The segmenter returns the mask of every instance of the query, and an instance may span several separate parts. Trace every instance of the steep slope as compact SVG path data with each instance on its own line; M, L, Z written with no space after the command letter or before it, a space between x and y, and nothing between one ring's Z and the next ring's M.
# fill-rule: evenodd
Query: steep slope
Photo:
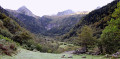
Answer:
M24 6L21 7L16 11L22 14L25 14L26 15L35 17L35 15L28 9Z
M86 15L87 14L80 14L76 15L72 15L62 16L51 17L53 16L49 17L54 20L50 22L46 27L48 29L46 33L49 33L47 34L52 36L57 35L62 35L66 33L77 23L78 23L78 22L82 17Z
M26 14L26 13L30 13L28 12L33 13L26 8L27 7L21 7L23 8L19 8L16 12L16 10L11 10L7 9L8 12L9 10L10 14L11 14L17 18L20 20L18 21L20 21L25 25L23 27L32 32L33 33L41 33L45 31L44 24L43 22L47 20L40 20L40 17L37 17L37 19L34 15L34 17ZM25 11L20 12L21 9L25 9ZM19 9L19 13L18 11ZM21 24L20 22L19 24ZM25 13L22 13L23 12ZM34 14L32 14L32 15L33 15Z
M80 23L78 23L72 28L70 32L66 34L63 38L64 39L72 37L77 36L77 32L79 32L82 26L86 25L90 25L95 28L96 28L97 31L94 33L95 37L96 35L98 39L99 38L101 33L103 32L101 32L103 28L104 29L107 24L107 20L108 22L111 18L111 15L116 7L117 7L117 2L120 1L120 0L116 0L114 1L99 9L97 9L91 12L82 19L78 22ZM98 29L100 30L97 30Z
M13 40L16 41L22 44L25 41L29 40L30 37L29 32L20 26L16 21L17 21L5 15L10 15L12 17L12 15L10 15L9 13L7 13L5 9L3 9L2 7L0 7L0 34L6 37L11 38ZM17 37L18 35L19 37L22 36L22 34L25 34L25 36L24 37L26 37L26 39L24 38L24 39L21 38L14 38ZM24 40L21 42L21 40ZM28 35L26 36L26 35ZM26 40L26 39L28 39Z
M1 37L7 37L5 39L9 38L12 42L13 42L13 41L18 43L23 46L24 44L25 46L23 47L28 47L26 49L32 50L32 49L36 49L40 51L41 49L41 48L40 44L35 41L35 35L34 35L30 32L19 25L18 22L15 22L19 19L17 19L4 9L1 7L0 8L0 36L1 36L0 39L1 41L2 38ZM33 44L35 47L35 48L32 47ZM6 44L5 42L4 44Z

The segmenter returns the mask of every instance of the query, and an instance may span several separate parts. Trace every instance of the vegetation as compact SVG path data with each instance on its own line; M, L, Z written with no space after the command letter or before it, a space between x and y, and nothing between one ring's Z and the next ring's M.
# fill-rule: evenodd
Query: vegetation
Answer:
M31 32L36 34L40 34L46 36L57 36L62 35L68 32L84 15L85 17L85 14L81 15L83 14L77 15L73 15L59 16L49 16L37 17L37 18L23 14L19 13L15 11L8 10L10 13L11 14L15 16L17 18L19 18L17 19L22 22L18 22L21 26L22 25L24 24L24 26L22 26ZM17 13L18 16L16 16Z
M77 39L78 44L85 48L86 53L88 50L88 46L93 46L95 43L95 38L93 36L93 31L89 26L85 26L81 29L81 33L77 35L79 35L78 41Z
M81 50L84 50L84 53L87 53L92 55L107 54L112 54L118 52L120 49L119 44L120 46L120 4L119 0L114 0L113 2L99 9L97 9L89 13L89 14L82 18L81 17L85 15L64 16L52 17L46 16L35 18L34 17L18 13L19 16L16 19L14 16L15 14L12 15L8 12L0 7L0 54L5 54L10 56L13 54L15 54L17 44L20 44L23 48L34 51L36 50L36 51L52 53L60 53L62 52L74 50L80 52L82 55L81 51L82 52ZM63 36L62 39L58 37L51 38L54 36L60 36L58 35L63 35ZM66 43L59 43L58 39L60 39ZM75 26L75 24L79 19L80 21ZM48 35L51 36L51 37L45 37ZM68 33L64 35L63 34L67 32L69 32ZM25 26L21 27L24 23ZM42 36L41 34L46 35L46 36ZM76 45L74 45L70 43L74 43ZM20 19L21 21L21 22L19 21ZM31 53L35 54L32 52L31 52ZM37 54L40 55L40 54L41 53ZM59 54L58 58L60 56ZM73 28L71 27L74 26ZM11 11L10 13L12 13ZM50 55L52 55L51 53ZM29 30L26 30L27 29ZM32 32L29 32L30 31ZM36 34L33 34L34 33ZM67 44L68 43L70 44Z
M67 58L68 57L71 55L69 54L59 54L47 53L43 53L30 51L24 49L20 49L21 53L18 54L12 57L8 56L0 56L0 59L49 59L47 58L52 59L67 59ZM107 59L109 58L104 58L104 56L98 56L84 55L73 55L73 58L74 59L84 59L82 57L85 56L87 57L85 59ZM60 58L62 57L60 56L65 55L66 58ZM69 59L73 59L72 58L68 58ZM31 56L32 56L32 57L31 58Z
M108 54L113 53L114 53L118 51L120 47L119 48L120 43L119 39L120 41L120 17L118 17L120 14L120 2L118 2L117 7L113 13L112 16L116 19L112 19L108 22L108 26L106 26L102 33L101 37L104 49L105 49L105 53L110 53Z
M2 38L5 39L10 38L11 40L18 43L22 46L23 46L28 49L31 50L36 49L40 51L41 51L41 45L35 42L34 39L35 35L34 37L33 34L28 31L20 26L16 21L16 18L15 20L13 16L12 16L8 13L6 12L8 11L4 10L1 6L0 9L0 34L5 37L8 37L6 38ZM36 46L33 48L32 45ZM12 49L8 49L7 51L11 50ZM5 43L2 43L3 46ZM9 18L8 16L6 15L9 15ZM11 16L11 19L10 17ZM30 48L27 48L28 47Z
M63 36L63 41L65 39L69 39L70 37L74 37L78 36L77 33L78 31L79 33L79 30L83 27L81 26L90 25L96 29L93 30L98 30L92 34L94 35L98 38L100 38L100 36L102 32L102 31L107 25L107 21L110 21L111 19L112 13L113 13L115 8L117 8L117 2L119 2L119 0L114 0L114 1L110 3L105 6L101 7L103 8L97 9L92 11L81 19L68 33Z
M73 40L76 40L75 43L80 45L84 47L90 46L88 47L92 47L93 53L95 50L93 49L98 49L96 50L103 54L112 54L118 52L120 48L119 46L120 44L120 36L119 38L120 34L120 16L119 18L120 14L120 4L119 0L116 0L114 1L111 3L110 3L107 5L99 9L95 10L91 12L80 20L80 22L74 26L74 27L70 32L63 36L63 37L62 41L66 41L67 38L67 41L71 41L73 44ZM88 26L88 25L92 27L92 29L89 27ZM90 52L91 49L88 49L89 50L88 52ZM86 47L86 51L87 51L87 48ZM78 33L80 34L77 34Z
M15 54L17 49L16 44L15 42L14 42L10 39L1 35L0 36L0 54L5 55L3 54L11 56L13 55L11 54Z

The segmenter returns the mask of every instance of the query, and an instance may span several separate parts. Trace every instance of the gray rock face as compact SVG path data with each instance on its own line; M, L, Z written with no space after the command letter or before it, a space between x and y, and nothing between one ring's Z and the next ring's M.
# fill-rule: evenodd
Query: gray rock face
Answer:
M18 12L26 15L35 17L35 15L28 9L24 6L20 7L17 11Z
M72 14L75 13L73 11L69 9L70 10L66 10L62 12L58 12L57 15L58 16L60 16Z

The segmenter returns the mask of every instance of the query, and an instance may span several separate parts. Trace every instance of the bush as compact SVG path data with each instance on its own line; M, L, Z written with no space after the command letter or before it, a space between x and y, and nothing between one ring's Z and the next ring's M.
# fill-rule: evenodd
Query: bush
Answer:
M48 50L48 53L52 53L52 50Z
M6 29L4 29L0 28L0 34L6 37L12 38L13 35Z
M14 44L10 44L10 49L15 50L16 50L16 45Z
M1 50L0 54L4 54L7 55L12 56L12 54L16 52L17 48L16 47L16 43L15 43L10 39L1 35L0 36L0 52Z
M37 43L36 48L39 52L40 50L41 52L42 48L40 44L38 44Z
M4 41L14 42L12 40L8 38L1 35L0 36L0 40L6 40Z
M12 37L13 41L15 41L19 43L21 44L19 45L26 44L28 41L29 40L33 38L26 32L20 32L20 33L14 36L13 35L13 39Z

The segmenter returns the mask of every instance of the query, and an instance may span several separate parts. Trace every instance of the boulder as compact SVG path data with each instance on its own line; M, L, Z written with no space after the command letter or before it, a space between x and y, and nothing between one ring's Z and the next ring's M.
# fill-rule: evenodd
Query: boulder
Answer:
M86 56L82 56L82 58L86 58Z
M82 54L86 53L86 50L83 46L83 48L75 50L74 54L79 54L77 55Z
M73 58L73 56L68 56L68 58Z
M61 58L65 58L65 55L62 55Z

